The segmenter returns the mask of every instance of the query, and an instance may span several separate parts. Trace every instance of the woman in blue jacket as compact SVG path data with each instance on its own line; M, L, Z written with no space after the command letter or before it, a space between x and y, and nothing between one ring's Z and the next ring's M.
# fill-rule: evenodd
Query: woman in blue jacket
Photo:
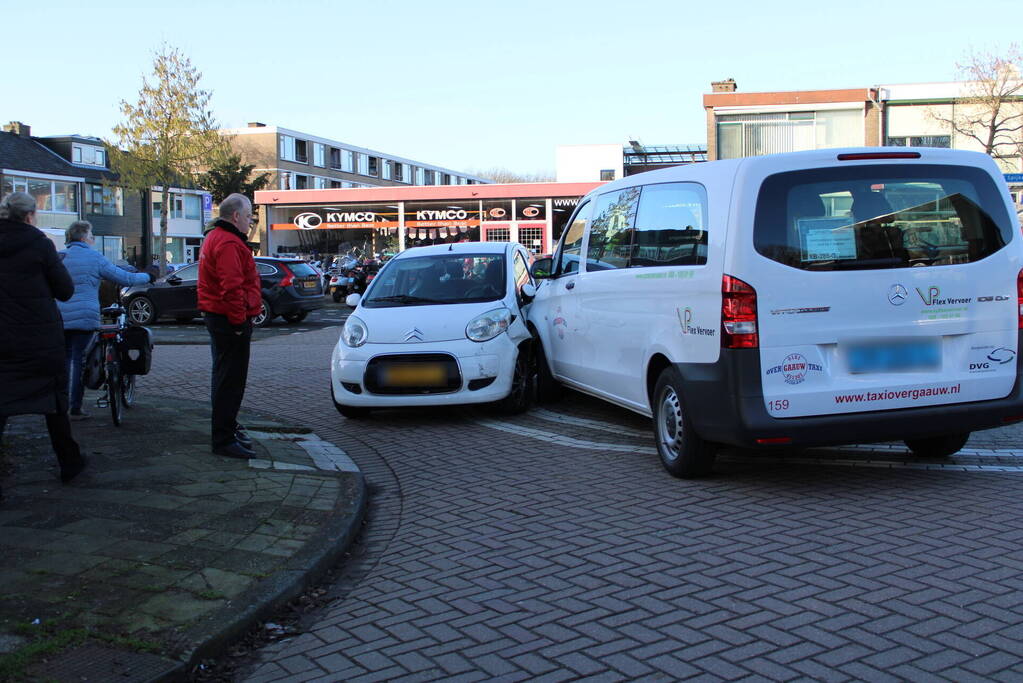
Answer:
M82 363L85 350L93 334L100 324L99 284L102 278L123 286L152 282L151 275L144 273L132 273L113 264L101 253L91 247L95 242L90 222L76 220L66 231L66 248L62 253L64 257L63 264L71 275L74 285L74 293L70 300L58 303L63 320L65 335L66 360L70 377L70 407L71 419L82 419L89 416L82 408L84 389L82 382Z

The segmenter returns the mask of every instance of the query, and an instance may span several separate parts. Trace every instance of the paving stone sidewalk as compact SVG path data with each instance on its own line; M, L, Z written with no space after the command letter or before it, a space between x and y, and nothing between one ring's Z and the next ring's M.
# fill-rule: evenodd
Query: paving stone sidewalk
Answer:
M87 394L91 419L73 423L75 434L91 464L72 484L61 485L42 416L11 418L0 448L0 587L0 679L145 681L180 675L201 658L213 655L275 607L293 598L341 556L361 523L366 501L365 479L344 452L300 426L243 414L240 418L254 439L257 459L238 460L210 453L208 402L147 397L143 387L135 407L125 411L123 426L114 428L108 410L95 407Z

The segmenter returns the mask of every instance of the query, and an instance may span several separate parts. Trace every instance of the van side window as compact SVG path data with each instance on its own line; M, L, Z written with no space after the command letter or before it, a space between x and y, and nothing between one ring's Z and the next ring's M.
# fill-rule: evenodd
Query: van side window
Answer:
M596 201L587 248L586 267L587 272L624 268L628 267L637 207L640 193L639 187L634 187L615 192L610 192L599 196Z
M642 191L635 226L635 236L631 256L630 267L689 265L704 265L707 261L708 234L706 228L707 206L706 192L702 185L694 183L664 183L644 186Z
M587 219L591 207L588 201L579 206L570 224L563 235L559 251L555 259L556 265L554 272L554 276L576 273L579 269L579 261Z

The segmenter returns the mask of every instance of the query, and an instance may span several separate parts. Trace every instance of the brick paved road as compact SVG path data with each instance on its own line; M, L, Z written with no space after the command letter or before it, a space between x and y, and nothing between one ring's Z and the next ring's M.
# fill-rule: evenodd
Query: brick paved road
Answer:
M879 680L1019 680L1023 672L1023 453L1019 427L976 435L967 454L945 462L921 463L890 447L806 452L790 463L729 452L714 479L686 482L665 475L652 452L647 420L581 396L512 420L473 410L388 411L361 422L340 419L328 401L327 364L336 329L271 339L255 345L247 405L306 423L351 454L375 488L365 546L334 589L340 599L301 635L263 650L247 675L251 681L489 679L649 678ZM183 376L178 393L206 394L208 348L168 346L159 348L147 392Z

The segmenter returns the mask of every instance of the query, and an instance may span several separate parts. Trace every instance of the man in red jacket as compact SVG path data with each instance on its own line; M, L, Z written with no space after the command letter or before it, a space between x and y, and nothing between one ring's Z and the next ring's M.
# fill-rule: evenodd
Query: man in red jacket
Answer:
M200 254L198 284L198 308L205 313L205 323L211 338L212 364L211 398L212 406L212 445L214 454L240 458L254 457L252 442L237 422L237 416L246 387L252 329L252 318L258 315L262 305L260 281L253 256L246 240L252 216L251 201L243 195L235 193L224 199L219 208L220 218L204 240Z

